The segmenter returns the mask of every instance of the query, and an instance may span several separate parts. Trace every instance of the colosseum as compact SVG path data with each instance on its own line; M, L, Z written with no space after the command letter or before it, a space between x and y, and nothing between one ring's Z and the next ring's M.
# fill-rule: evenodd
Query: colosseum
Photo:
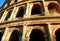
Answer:
M3 5L0 9L0 41L60 41L60 0L6 0Z

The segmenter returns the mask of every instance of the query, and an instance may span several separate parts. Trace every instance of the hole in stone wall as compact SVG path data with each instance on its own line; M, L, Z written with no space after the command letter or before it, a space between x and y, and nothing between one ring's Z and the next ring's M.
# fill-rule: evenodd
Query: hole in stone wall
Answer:
M16 3L18 0L15 0Z
M58 29L57 29L55 33L56 37L56 41L60 41L60 28Z
M31 15L35 15L36 14L37 15L41 15L43 10L42 11L42 6L39 4L34 4L32 8Z
M60 13L60 9L58 5L55 3L50 3L48 6L49 13L52 14L57 13L55 12Z
M1 12L0 14L0 18L3 16L4 12Z
M33 29L30 35L30 40L28 41L45 41L44 34L41 30L37 29Z
M6 20L8 20L10 17L12 13L13 9L9 11L8 12L8 13L5 19Z
M2 35L2 32L0 32L0 41L1 41L2 37L3 33Z
M22 33L17 32L19 31L14 30L12 33L10 38L9 41L21 41L21 37L22 39L21 34Z
M56 0L44 0L47 1L58 1Z
M20 7L16 17L21 17L22 18L24 14L25 10L25 8L24 7Z

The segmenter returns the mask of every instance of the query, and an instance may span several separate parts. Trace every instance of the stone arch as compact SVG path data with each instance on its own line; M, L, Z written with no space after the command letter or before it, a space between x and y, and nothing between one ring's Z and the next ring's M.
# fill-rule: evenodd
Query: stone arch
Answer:
M56 41L60 41L60 28L55 31Z
M5 18L5 21L9 19L12 13L13 9L13 8L10 10L8 10L8 13Z
M16 3L18 0L15 0Z
M51 2L50 4L49 2L48 9L50 13L53 13L55 11L58 13L60 13L59 9L60 11L60 9L59 5L56 3Z
M19 0L12 0L9 2L12 2L13 1L14 3L18 1Z
M44 34L44 28L41 26L33 26L35 27L31 27L27 30L26 34L26 38L27 36L29 39L30 34L33 29L38 29L42 31Z
M18 30L14 30L12 33L10 38L9 41L21 41L21 32L20 34Z
M56 0L44 0L47 1L58 1Z
M20 7L17 13L16 17L23 17L25 12L25 7Z
M41 30L37 29L33 29L31 32L29 41L45 41L44 34Z
M40 15L41 14L42 16L43 8L42 10L42 5L40 4L34 4L31 11L31 15L35 15L36 14Z

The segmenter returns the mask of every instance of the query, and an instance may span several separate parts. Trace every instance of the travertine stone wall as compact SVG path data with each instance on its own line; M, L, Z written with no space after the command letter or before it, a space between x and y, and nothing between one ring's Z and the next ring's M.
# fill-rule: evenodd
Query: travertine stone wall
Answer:
M32 30L37 29L41 30L43 32L41 33L45 33L44 34L45 41L58 41L56 39L56 35L55 34L58 29L60 29L60 3L59 5L60 1L58 0L9 0L11 1L7 1L4 6L0 9L0 14L2 14L0 17L0 32L4 33L3 34L0 41L10 41L10 37L13 37L11 36L13 32L13 31L17 30L15 31L20 32L18 33L22 35L20 36L19 37L19 41L30 41L30 35L32 31ZM36 8L38 9L38 13L40 9L42 11L41 15L40 13L36 14L37 13L33 14L32 15L32 10L34 9L33 13L34 12L36 12L35 9L36 11L35 7ZM19 15L18 16L18 17L15 16ZM23 12L24 10L24 14ZM9 12L10 11L12 12Z

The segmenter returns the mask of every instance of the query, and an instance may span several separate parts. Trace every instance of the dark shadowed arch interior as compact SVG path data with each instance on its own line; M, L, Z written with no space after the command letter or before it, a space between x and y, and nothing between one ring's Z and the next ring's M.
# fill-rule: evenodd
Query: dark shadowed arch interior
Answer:
M12 32L10 39L8 40L11 41L21 41L21 37L19 32L15 30Z
M18 0L15 0L16 3Z
M9 11L8 12L8 13L5 19L6 20L8 20L10 17L12 13L13 9L13 8Z
M2 17L4 12L1 12L0 15L0 19Z
M1 41L2 37L3 33L2 35L2 32L0 32L0 41Z
M40 4L34 4L32 8L31 15L37 14L41 14L42 12L42 8Z
M60 28L58 30L57 29L55 33L56 37L56 41L60 41Z
M47 1L58 1L56 0L44 0Z
M33 29L35 30L31 30L33 31L31 32L29 41L45 41L44 34L41 30L37 29Z
M58 4L56 3L50 3L48 6L49 11L52 11L53 13L53 10L56 10L56 12L60 13L60 9Z
M25 11L25 7L20 7L16 17L23 17Z

